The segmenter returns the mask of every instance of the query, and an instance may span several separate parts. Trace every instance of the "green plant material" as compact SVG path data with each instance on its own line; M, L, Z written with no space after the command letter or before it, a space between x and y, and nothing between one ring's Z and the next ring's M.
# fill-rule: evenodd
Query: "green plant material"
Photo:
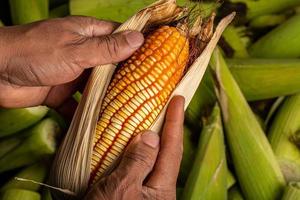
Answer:
M286 98L286 99L276 115L272 124L269 131L268 136L269 140L274 152L277 157L284 175L287 181L300 181L300 150L299 152L300 139L300 94L298 94Z
M1 109L0 107L0 138L6 136L11 135L20 131L34 124L40 120L45 116L49 109L45 106L39 106L35 107L26 108L10 109Z
M251 46L249 50L251 56L255 57L268 58L296 58L300 57L300 15L295 15L279 26L268 33L262 37ZM281 1L284 3L287 1Z
M221 119L219 107L216 105L213 110L211 115L206 123L200 136L198 149L194 163L193 167L189 176L182 195L182 199L186 199L191 200L195 199L199 200L201 199L205 200L226 199L227 197L227 168L226 161L224 140L223 136Z
M300 59L228 59L227 62L231 72L247 100L250 101L266 99L294 94L300 92Z
M50 109L47 114L46 117L48 117L56 121L62 129L63 130L67 130L68 126L68 125L65 120L58 112L53 109Z
M48 118L43 120L33 127L28 130L29 136L16 148L11 151L0 159L0 173L3 172L25 166L32 164L38 160L46 156L53 155L55 152L57 145L56 138L59 134L60 130L58 123L52 119Z
M116 0L112 1L102 0L91 0L87 1L77 0L70 0L70 11L71 15L83 15L96 17L102 19L111 20L121 22L125 21L139 10L152 3L156 0ZM198 5L197 9L201 11L201 14L205 15L208 11L215 8L215 3L205 3L201 2L201 4L195 2L191 2L188 0L177 0L177 4L182 5L187 5L191 7Z
M267 99L294 94L300 92L300 59L254 59L230 59L226 60L230 70L235 79L247 100L251 101ZM185 118L188 124L198 124L201 117L211 105L213 105L216 99L213 89L213 86L211 72L207 71L206 72L194 96L185 113Z
M253 28L264 28L269 27L276 26L284 22L286 19L287 18L286 15L282 14L268 14L270 15L265 15L259 16L251 20L249 25Z
M22 142L22 138L20 137L10 137L12 138L4 139L0 140L0 158L2 157L8 153L16 147Z
M38 191L40 189L40 185L29 182L25 182L16 180L15 177L27 179L42 183L45 179L47 175L49 166L49 162L40 162L35 164L24 169L17 174L9 181L3 186L1 187L0 192L2 192L11 189L22 189L34 191Z
M213 89L212 79L211 75L209 71L206 71L201 82L194 95L188 107L185 112L185 119L187 123L193 125L193 126L201 124L200 123L201 117L203 113L207 112L207 108L214 105L216 101L216 98Z
M229 25L225 30L222 35L226 43L225 47L221 49L223 49L226 52L227 48L228 50L228 54L225 55L232 54L230 57L239 58L245 58L249 57L249 55L247 51L247 47L242 38L242 37L246 37L241 35L243 33L238 32L238 29L232 25Z
M49 4L48 0L9 0L12 20L15 25L20 24L25 24L44 19L47 19L49 14Z
M41 200L41 197L39 193L32 191L21 189L9 189L11 190L4 191L0 196L0 200Z
M285 98L283 95L282 97L278 97L271 107L266 117L265 122L266 123L264 123L266 127L270 125L269 124L270 121L273 117L277 111L278 109L284 101L285 99Z
M184 128L183 143L183 152L181 164L179 173L178 178L178 185L183 187L184 186L189 174L192 167L195 156L195 152L196 148L195 144L192 141L192 133L190 129L185 126Z
M237 186L233 187L228 191L228 200L242 200L244 199L240 191Z
M275 13L285 10L289 8L292 8L300 4L299 0L250 0L230 0L231 3L234 8L234 4L236 4L238 8L240 8L244 6L246 9L246 19L252 19L259 16ZM241 13L244 10L242 9Z
M216 49L213 54L210 62L211 70L215 78L215 89L222 111L223 120L226 132L226 139L237 179L246 198L246 199L255 200L259 199L262 200L277 199L281 196L285 183L285 181L275 156L265 134L256 119L247 102L230 72L223 57L222 56L219 49Z
M235 178L231 171L228 169L227 170L227 189L231 188L236 182Z
M181 197L183 193L183 188L179 187L177 187L176 190L176 198L177 200L181 199Z
M64 4L63 4L55 8L51 9L49 14L49 18L55 18L64 17L69 15L69 5L70 4L66 3Z
M78 103L79 103L82 97L82 94L78 91L77 91L72 95L74 96L72 96L74 100Z
M50 190L46 188L44 188L42 192L42 200L53 200L53 198L52 198Z
M3 23L0 19L0 27L5 25Z
M289 183L285 190L284 194L282 198L282 200L296 200L300 199L300 183L298 182L293 182Z

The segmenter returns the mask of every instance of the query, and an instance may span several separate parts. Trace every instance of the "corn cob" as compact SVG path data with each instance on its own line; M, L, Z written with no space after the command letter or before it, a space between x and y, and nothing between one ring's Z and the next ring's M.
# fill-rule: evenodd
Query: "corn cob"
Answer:
M230 72L223 57L218 49L216 49L211 59L211 67L215 80L215 85L216 95L221 106L226 136L226 138L233 163L237 179L241 187L243 193L247 199L258 199L262 200L275 199L279 198L284 188L285 182L278 163L270 145L262 129L256 119L247 102Z
M284 194L282 198L282 200L296 200L300 199L300 183L298 182L293 182L289 183L285 190Z
M6 136L16 133L26 128L27 128L40 120L45 116L49 109L45 106L38 106L36 107L25 108L13 109L0 109L0 138Z
M109 86L101 108L100 115L94 140L94 145L91 166L91 180L92 182L98 179L118 157L126 146L130 139L137 133L149 128L163 108L176 85L180 80L184 73L186 64L188 60L189 48L189 44L185 35L178 28L167 26L163 26L155 31L146 38L144 45L129 58L120 68L115 74Z
M38 193L33 191L21 189L11 189L6 191L2 193L1 192L0 199L3 200L41 200L41 195Z

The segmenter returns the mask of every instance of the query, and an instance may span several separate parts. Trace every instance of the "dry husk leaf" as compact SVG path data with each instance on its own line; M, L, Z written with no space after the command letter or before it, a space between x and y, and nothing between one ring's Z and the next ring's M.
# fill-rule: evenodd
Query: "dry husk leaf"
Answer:
M53 165L50 177L50 185L75 192L76 196L54 191L54 196L59 199L80 199L87 192L90 173L90 167L94 134L102 102L111 78L117 65L112 64L108 64L95 67L90 77L80 102L78 106L67 134L58 151ZM119 27L115 32L127 30L136 30L140 31L154 24L169 23L182 17L187 10L176 5L176 0L160 0L140 11ZM233 18L235 14L231 14L222 20L217 27L212 38L200 56L196 59L187 72L172 94L172 96L177 95L181 95L185 97L186 101L185 109L187 107L192 97L200 82L208 64L211 55L223 31ZM164 119L166 109L164 109L150 129L154 131L159 132Z

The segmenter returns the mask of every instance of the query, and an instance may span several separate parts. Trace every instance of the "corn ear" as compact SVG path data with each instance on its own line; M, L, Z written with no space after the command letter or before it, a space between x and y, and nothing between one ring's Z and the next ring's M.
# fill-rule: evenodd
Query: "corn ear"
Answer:
M12 20L15 25L19 24L23 24L30 23L36 21L42 20L43 19L47 19L49 14L49 0L29 0L31 1L25 0L9 0L11 14Z
M274 152L277 157L284 175L287 181L300 181L300 155L299 146L300 142L299 138L300 124L300 93L286 98L276 115L270 127L268 135L269 140Z
M32 180L38 182L44 182L45 179L47 175L49 167L48 168L49 164L48 162L40 162L21 170L19 173L18 173L10 180L1 187L0 192L2 192L11 189L22 189L26 190L37 191L40 189L40 185L29 182L24 182L16 180L14 177L22 178Z
M296 58L300 57L300 51L299 47L300 43L300 16L299 14L292 17L278 27L274 29L262 37L250 47L250 55L254 57L269 58ZM286 1L281 1L284 2Z
M222 129L220 110L219 106L215 106L210 117L204 127L202 132L200 136L198 149L194 163L194 164L183 191L182 199L186 200L201 199L206 200L223 199L227 199L227 170L224 141Z
M260 100L265 99L282 96L294 94L300 91L300 59L230 59L227 60L230 71L235 79L240 88L248 101Z
M289 183L285 190L284 194L282 198L282 200L296 200L300 199L300 183L298 182L293 182Z
M39 193L32 191L21 189L9 189L0 194L0 199L3 200L41 200L41 197Z
M236 186L232 188L228 191L228 200L244 200L244 199L238 187Z
M223 120L226 131L226 138L238 181L244 194L247 199L259 200L278 199L281 195L285 182L274 154L268 141L261 127L257 121L247 102L230 72L223 57L218 49L216 49L213 54L210 63L213 75L215 78L215 88L220 106L221 104Z
M0 138L6 136L11 135L28 127L34 124L40 120L45 116L49 109L45 106L38 106L36 107L25 108L13 109L1 109L0 107L0 122L1 120L0 127Z
M11 151L7 154L0 158L0 173L3 172L14 169L24 166L29 165L46 156L53 155L55 152L57 144L55 139L58 135L60 131L59 125L54 120L50 119L45 119L26 131L29 136L16 148Z

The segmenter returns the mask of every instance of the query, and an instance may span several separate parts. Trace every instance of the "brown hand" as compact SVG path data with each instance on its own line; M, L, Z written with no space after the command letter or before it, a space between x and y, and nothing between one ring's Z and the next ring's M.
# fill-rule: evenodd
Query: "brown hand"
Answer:
M155 133L147 131L135 137L126 150L118 167L107 177L100 180L87 195L85 199L92 200L108 200L131 199L141 200L139 199L152 200L156 199L161 200L176 200L176 183L183 151L183 139L184 103L184 99L178 95L172 99L169 105L161 137L160 146L159 143L159 136Z
M21 107L37 105L43 103L54 107L59 105L67 99L74 91L83 78L80 76L83 72L87 68L102 64L113 63L121 61L130 56L143 42L143 35L138 32L126 32L110 35L112 31L116 28L117 24L88 17L73 16L69 17L42 21L26 25L20 26L5 27L0 29L0 107Z

